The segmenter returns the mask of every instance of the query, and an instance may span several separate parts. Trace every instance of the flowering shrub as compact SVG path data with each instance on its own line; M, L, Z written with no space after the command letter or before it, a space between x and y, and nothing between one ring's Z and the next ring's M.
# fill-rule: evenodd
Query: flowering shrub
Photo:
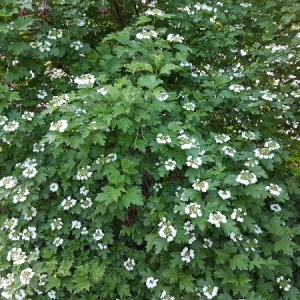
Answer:
M237 300L299 299L299 194L299 178L295 172L296 150L300 140L297 131L299 116L298 99L300 95L299 82L295 77L299 55L299 25L296 17L300 7L275 1L246 3L229 1L200 3L188 0L162 4L151 1L138 1L133 10L131 1L124 1L124 6L97 7L94 1L52 0L48 7L44 2L2 0L3 8L0 18L1 46L0 125L0 244L1 250L0 291L2 299L200 299ZM117 28L114 18L109 12L115 9L122 29Z

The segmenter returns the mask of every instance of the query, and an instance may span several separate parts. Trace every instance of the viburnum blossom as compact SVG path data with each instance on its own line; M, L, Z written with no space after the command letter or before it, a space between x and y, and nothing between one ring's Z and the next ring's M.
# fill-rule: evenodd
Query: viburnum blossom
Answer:
M145 15L150 16L163 16L164 14L164 12L160 10L155 8L156 9L148 9L145 13Z
M261 159L269 159L274 157L274 153L271 152L270 148L259 148L254 150L255 157L257 157Z
M217 211L219 212L214 213L210 213L209 216L208 222L216 226L216 227L220 227L220 224L223 223L227 223L227 220L225 215L221 214L221 212Z
M268 187L267 185L265 189L270 192L270 194L274 195L275 196L279 196L281 193L282 192L282 188L275 184L271 183Z
M194 111L196 107L195 103L191 102L187 102L189 103L185 103L183 106L184 109L188 111Z
M162 300L175 300L175 297L174 297L170 295L164 290L161 295L160 298Z
M176 166L176 161L175 161L171 159L167 159L169 160L165 161L165 164L164 162L166 170L171 170L171 171L175 170Z
M279 285L279 288L284 290L285 291L289 291L291 287L290 283L290 279L286 279L282 276L281 276L276 279L276 280Z
M209 299L211 299L215 297L216 296L217 296L218 291L218 287L204 286L202 290L204 295Z
M187 205L186 205L185 209L185 213L191 217L192 218L196 218L202 216L202 213L200 207L201 209L201 205L197 203L193 202L195 203L191 203Z
M151 39L152 37L155 38L157 37L157 32L153 30L147 31L146 30L142 30L142 32L136 34L136 38L139 39Z
M181 260L184 262L190 263L191 259L195 258L194 257L194 250L190 249L187 248L189 247L185 247L181 252Z
M53 96L53 97L52 101L48 102L55 107L60 107L64 104L68 103L69 99L69 95L67 94L63 94L58 96Z
M229 146L224 146L222 149L222 150L224 153L225 154L231 157L235 157L234 156L236 152L236 150Z
M71 196L69 196L65 199L63 199L62 203L61 201L61 206L62 206L64 210L68 210L76 204L77 200L71 198Z
M176 35L174 34L168 34L167 39L167 40L171 42L175 42L182 43L184 40L185 39L181 36L177 34Z
M268 148L270 150L276 150L280 149L280 147L279 143L276 142L272 140L268 140L268 141L264 143L264 147Z
M128 271L132 271L134 268L136 264L135 265L135 260L130 258L129 258L124 262L124 266Z
M275 204L271 204L273 205L270 205L271 210L275 212L280 212L282 210L280 206L281 205Z
M248 140L254 140L255 138L255 134L253 132L249 131L247 132L242 132L242 138Z
M23 270L22 270L20 274L20 281L22 285L27 285L31 282L30 281L34 275L35 273L31 268L27 268Z
M9 177L3 177L0 181L0 187L5 187L6 189L10 189L16 186L18 182L16 177L11 176L7 176Z
M206 248L211 248L213 244L213 243L210 239L206 238L204 238L203 247Z
M63 132L67 129L68 125L68 121L63 119L57 122L51 122L49 131L57 131L61 133Z
M146 284L147 288L152 289L157 286L158 279L154 279L153 277L148 277L146 280Z
M200 179L196 179L193 184L192 187L196 190L200 191L205 192L208 190L209 186L209 184L205 181L200 181Z
M166 220L166 218L163 218L162 222L161 222L157 225L161 228L159 230L159 234L162 238L166 238L168 242L174 241L173 240L177 233L177 230L172 226L171 222Z
M186 161L187 166L191 166L192 168L197 169L202 165L202 161L201 157L199 157L193 158L192 156L188 156L187 159L187 163Z
M87 166L82 168L77 172L76 179L79 180L87 180L89 178L93 175L93 172L89 171L91 168L91 166Z
M224 134L219 134L221 135L216 135L215 138L216 143L218 143L222 144L230 140L230 137L229 136Z
M160 132L157 136L156 141L160 144L167 144L171 143L171 139L169 135L164 135L161 133Z
M62 245L64 240L62 238L58 237L54 239L53 244L54 245L57 247L60 247L58 246Z
M19 127L19 125L20 127L19 122L15 121L9 121L11 122L7 122L3 127L3 130L7 132L12 132L16 131Z
M220 190L219 189L218 194L223 200L225 200L231 198L231 192L227 190L226 191Z
M244 170L243 169L236 179L236 181L245 185L248 185L253 184L257 182L257 178L255 174L248 171L249 170Z
M244 220L244 216L245 216L248 214L245 212L240 208L237 209L234 209L231 215L231 217L232 219L237 221L239 222L243 222Z
M85 74L75 78L74 81L78 86L79 87L92 87L96 80L95 76L91 74Z

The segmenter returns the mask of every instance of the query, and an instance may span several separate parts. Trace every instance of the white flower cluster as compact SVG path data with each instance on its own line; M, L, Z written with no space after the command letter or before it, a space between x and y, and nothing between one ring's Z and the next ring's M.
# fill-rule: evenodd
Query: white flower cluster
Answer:
M218 287L204 286L202 290L204 295L208 298L206 299L211 299L215 297L216 296L217 296L218 291Z
M30 193L28 189L26 188L18 188L17 193L17 194L13 196L13 203L15 203L15 204L20 202L24 202L27 198L27 197Z
M189 218L195 218L200 217L202 216L201 205L197 203L193 202L194 203L187 204L185 207L185 213L191 217Z
M213 244L213 243L210 239L206 238L204 238L203 247L206 248L211 248Z
M190 263L191 259L194 259L195 255L194 254L194 250L192 249L189 250L188 247L185 247L181 252L181 261L185 262Z
M208 190L209 186L209 184L205 181L200 181L200 179L196 179L193 183L192 187L196 190L199 191L206 192Z
M175 300L175 297L174 297L170 295L164 290L161 295L160 298L162 300Z
M14 229L18 224L18 219L16 218L12 218L10 219L6 219L6 221L4 223L2 228L0 229L3 230L7 229L10 230L14 230Z
M58 247L63 244L63 239L59 237L58 237L54 239L53 244L54 245L57 247Z
M227 190L226 191L220 190L219 189L218 194L223 200L225 200L231 198L231 192Z
M236 179L236 181L245 185L248 185L253 184L257 182L257 178L255 174L248 171L249 170L244 170L243 169Z
M175 170L176 166L176 161L175 161L171 159L167 159L169 160L165 161L164 166L165 164L165 169L168 170L172 171Z
M218 211L219 212L214 213L210 213L209 216L208 222L216 226L216 227L220 227L220 224L223 223L227 223L227 221L226 216L222 214L222 213Z
M167 144L171 143L171 139L169 135L164 135L161 133L159 133L156 138L156 141L160 144Z
M262 230L257 224L254 224L254 232L257 234L262 234L263 231Z
M85 196L89 193L89 190L84 186L83 185L80 189L79 193Z
M248 167L253 167L257 165L258 165L258 161L253 158L248 158L246 162L243 164Z
M241 85L235 84L233 84L229 86L229 88L231 91L239 93L243 91L244 89L245 91L245 87Z
M58 107L62 106L62 105L67 103L69 101L69 97L68 94L63 94L59 96L54 96L52 100L51 102L50 100L50 104L54 105L52 106L54 107Z
M68 75L67 74L67 73L62 70L63 69L57 68L50 68L49 65L46 69L45 74L46 75L50 77L50 79L54 79L61 78Z
M247 252L250 250L254 252L255 250L256 252L256 248L258 244L258 240L256 239L252 239L254 240L247 240L246 243L248 245L244 246L244 247Z
M7 261L12 261L14 265L20 265L24 263L25 263L27 256L25 252L23 252L21 248L16 248L14 247L8 252L7 257Z
M0 187L5 187L6 189L10 189L16 186L18 182L16 177L11 176L7 176L9 177L3 177L0 181Z
M225 154L231 157L235 157L234 156L236 152L236 150L229 146L224 146L222 149L222 150L224 153Z
M274 157L274 152L273 154L269 148L258 148L254 150L255 157L257 157L261 159L270 159Z
M33 146L33 152L37 153L42 152L44 152L45 148L45 144L42 142L38 142L40 143L34 143Z
M51 28L53 29L49 31L48 34L47 38L49 39L56 40L58 38L62 38L62 35L63 33L61 29Z
M130 258L129 258L124 262L124 266L128 271L132 271L134 268L136 264L135 265L135 260Z
M34 114L33 112L25 111L24 112L21 117L22 119L30 121L33 119L34 115Z
M31 268L27 268L23 270L22 270L20 274L20 279L21 285L27 285L31 282L30 281L33 277L35 273Z
M181 149L190 149L198 146L196 144L196 139L192 138L189 138L186 134L182 134L178 136L179 141Z
M51 43L48 41L41 42L35 41L37 42L30 42L30 44L31 48L36 49L38 48L41 53L42 51L42 53L46 51L49 52L51 50L50 46L51 48Z
M108 154L106 157L103 155L101 155L97 160L96 158L96 162L95 160L96 164L102 164L112 162L117 160L117 154L113 153Z
M92 200L90 199L92 198L87 197L87 198L80 200L81 205L80 203L81 208L85 209L90 208L93 204Z
M276 94L272 94L269 90L267 90L259 92L262 94L261 98L268 101L272 101L276 99L277 97L277 95Z
M51 192L56 192L58 190L59 186L57 183L54 183L50 184L49 188Z
M239 222L243 222L244 220L244 216L245 216L248 214L245 212L240 208L237 209L234 209L231 215L231 217L232 219L237 221Z
M231 232L229 236L231 240L235 242L240 241L242 241L243 240L243 236L242 235L237 233L236 235L234 232Z
M282 276L278 277L276 280L278 284L279 282L279 288L284 290L285 291L289 291L289 290L291 287L290 283L290 279L286 279Z
M54 230L58 230L62 229L63 223L61 218L56 218L58 219L53 219L53 221L50 225L52 231Z
M37 235L36 231L36 227L29 226L26 230L25 228L20 235L21 235L22 240L29 241L31 240L29 239L36 239Z
M92 87L96 80L96 78L91 74L85 74L75 78L74 81L78 86L79 87Z
M28 211L28 212L23 214L24 219L28 221L32 220L37 214L37 211L35 207L31 207Z
M19 122L15 121L10 121L12 122L8 122L3 126L3 130L7 132L12 132L16 131L19 127ZM4 120L3 118L2 120Z
M172 34L168 34L167 39L167 40L171 42L175 42L182 43L184 40L185 39L181 36L177 34L176 35Z
M162 222L161 222L157 225L160 227L159 232L160 237L165 238L166 238L168 242L169 242L173 241L175 236L176 236L177 232L177 230L172 226L171 222L166 220L166 218L163 218Z
M145 15L150 16L164 16L165 13L164 12L160 10L155 8L156 9L148 9L145 13Z
M188 111L194 111L196 107L196 105L192 102L187 102L189 103L185 103L183 106L184 109Z
M268 187L267 185L265 189L270 192L270 194L274 195L275 196L279 196L281 193L282 192L282 188L275 184L271 183Z
M44 90L38 90L37 98L39 99L43 99L48 95L46 91Z
M9 119L5 116L0 115L0 126L3 126L8 120Z
M195 169L196 169L200 168L198 167L202 165L202 161L201 157L199 157L193 158L192 156L188 156L187 159L187 163L186 161L187 166L189 166Z
M254 140L255 138L255 134L253 132L249 131L247 132L242 132L242 138L248 140Z
M61 133L62 133L67 129L68 125L68 121L63 119L55 123L56 122L51 122L49 131L57 131Z
M280 149L280 147L279 143L276 142L272 140L267 140L269 141L265 142L264 147L268 148L270 150L276 150Z
M72 220L71 229L80 229L82 225L80 221L76 220L74 220L73 222Z
M95 92L102 94L103 96L107 94L108 92L108 90L104 87L103 87L99 89Z
M28 158L21 164L17 164L16 167L21 167L19 168L23 169L22 175L27 178L31 178L35 177L38 172L36 168L37 166L37 164L36 159L32 159Z
M162 101L166 101L169 97L168 93L164 92L161 92L157 95L156 96L157 100Z
M157 192L161 189L162 189L162 184L160 183L155 183L153 186L153 190Z
M144 30L141 32L136 34L136 38L139 39L151 39L152 37L155 38L157 37L157 32L152 30L148 31Z
M47 296L51 299L56 299L56 292L53 290L49 290L51 291L47 292Z
M275 212L280 212L282 210L280 206L281 205L276 204L272 204L271 206L270 204L270 209Z
M75 41L71 43L70 46L72 48L73 48L78 51L79 50L83 47L83 44L79 41Z
M186 221L183 228L185 232L183 233L189 237L188 243L191 244L196 240L195 233L194 234L195 227L190 221Z
M216 135L215 138L216 143L218 143L222 144L230 140L230 137L229 136L224 134L219 134L221 135Z
M77 201L76 199L72 199L71 196L68 196L65 200L64 198L62 202L61 203L62 208L63 206L63 210L68 210L72 207L75 206L75 205Z
M93 172L89 171L91 168L90 166L87 166L82 168L77 172L76 179L79 180L88 180L88 178L90 178L93 174Z
M14 274L12 273L7 273L6 277L0 277L0 288L4 290L1 293L1 297L2 295L3 299L13 299L13 296L11 292L11 286L15 281Z
M153 277L148 277L146 280L146 285L148 289L152 289L156 287L157 285L158 279L154 279Z
M104 238L104 234L102 230L100 229L96 229L95 234L94 232L93 237L95 241L99 241L103 239Z

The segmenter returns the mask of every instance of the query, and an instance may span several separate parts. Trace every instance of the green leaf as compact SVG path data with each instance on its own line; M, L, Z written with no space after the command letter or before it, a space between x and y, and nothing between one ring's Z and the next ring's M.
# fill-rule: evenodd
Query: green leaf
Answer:
M142 76L138 78L138 84L143 87L146 87L150 89L153 89L163 82L162 80L156 78L156 76L152 75L148 75L146 76Z
M171 72L171 71L180 69L177 65L170 63L171 64L167 64L163 66L162 67L160 70L160 74L170 74Z
M190 275L186 275L180 278L179 284L180 290L186 290L186 291L191 293L194 292L195 288L195 286L193 282L194 281L194 277Z
M248 258L247 256L242 254L239 254L232 257L229 262L232 269L233 270L237 269L242 270L246 270L248 267Z
M125 194L121 197L120 202L121 205L126 207L127 208L131 205L137 205L139 206L144 204L143 202L143 198L141 190L139 187L135 186L128 189Z
M138 171L136 167L140 164L140 162L139 160L132 157L125 157L122 161L121 163L122 169L124 172L125 173L132 174L136 174Z
M21 31L23 30L27 30L27 28L31 25L32 25L35 20L35 19L31 17L27 17L25 18L19 17L15 22L16 29Z
M122 298L130 296L130 286L127 284L121 284L117 286L117 291L121 299Z
M47 292L48 291L52 289L52 288L59 289L61 284L61 280L59 278L51 276L50 275L47 279L47 283L45 288Z

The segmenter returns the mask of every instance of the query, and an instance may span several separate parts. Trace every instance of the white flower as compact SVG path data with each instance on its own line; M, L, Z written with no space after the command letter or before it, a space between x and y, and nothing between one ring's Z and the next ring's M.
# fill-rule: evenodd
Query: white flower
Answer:
M90 200L92 199L88 197L85 199L81 199L80 202L81 203L80 206L84 209L90 208L93 204L92 200Z
M102 94L102 95L106 95L108 92L109 91L105 88L103 87L99 89L95 92Z
M173 241L175 236L176 236L177 232L177 230L172 226L170 221L168 221L164 218L163 217L163 221L159 223L159 228L160 226L159 233L160 237L165 238L166 238L168 242L169 242Z
M56 218L58 219L53 219L53 222L50 224L51 230L60 230L62 228L63 224L62 219L60 218Z
M97 240L102 240L104 238L104 234L102 230L101 229L97 229L93 235L94 240L99 241Z
M278 284L279 282L279 288L284 290L285 291L289 291L289 290L291 287L290 283L290 279L286 279L282 276L278 277L276 280Z
M206 248L211 248L213 244L213 243L210 239L206 238L204 238L204 240L203 247Z
M169 160L165 161L165 164L164 162L166 170L171 170L171 171L175 170L176 166L176 161L171 160L173 159L167 159Z
M31 239L36 239L37 235L36 231L36 227L30 227L29 225L28 229L24 229L21 235L22 239L28 241Z
M68 210L76 204L77 200L71 198L71 196L69 196L65 199L63 199L62 203L61 201L61 206L62 206L64 210Z
M82 186L80 189L79 193L86 196L89 192L88 188L87 190L85 186Z
M225 200L231 198L231 192L227 190L226 191L220 190L219 189L218 194L223 200Z
M254 232L257 234L261 234L263 232L261 228L256 224L254 224Z
M62 30L60 29L57 30L56 28L51 28L53 29L49 31L48 34L47 38L50 39L56 40L57 38L61 38L62 36Z
M169 135L164 136L163 134L159 133L157 136L156 141L160 144L167 144L171 143L171 139Z
M45 144L41 142L37 143L34 143L33 146L33 152L39 153L40 152L44 152L45 148Z
M194 250L190 249L190 251L186 246L181 252L181 260L184 262L190 263L191 259L195 258L194 257Z
M117 160L117 154L113 153L109 153L111 154L108 154L105 160L106 163L112 162Z
M13 132L19 128L19 123L16 121L10 121L12 122L8 122L3 126L3 130L7 132Z
M0 126L4 125L6 123L8 119L6 116L4 116L0 115Z
M38 172L36 168L32 167L31 167L24 169L22 173L23 176L27 178L31 178L35 177Z
M257 181L256 175L253 173L251 173L247 170L243 170L238 176L236 180L236 181L245 185L248 185L256 183Z
M59 186L57 183L52 183L49 187L50 191L52 192L56 192L58 190Z
M184 224L184 225L183 229L185 230L185 234L190 234L195 228L195 226L190 222L192 221L186 221Z
M276 150L280 149L280 146L277 142L270 140L266 142L265 141L264 147L268 148L270 150Z
M51 50L50 46L51 48L51 43L49 41L45 41L43 42L38 42L38 45L37 45L41 53L42 52L47 51L49 52Z
M258 161L252 158L248 158L246 162L244 164L245 166L250 167L255 167L253 166L258 165Z
M130 258L129 258L124 262L124 266L128 271L132 271L134 268L136 264L135 265L135 260Z
M158 279L154 279L153 277L148 277L146 281L146 284L147 288L151 289L157 286Z
M175 297L171 296L164 290L161 295L160 298L162 300L175 300Z
M11 230L15 228L16 227L18 223L18 219L13 217L14 218L9 219L5 219L7 220L5 221L2 228L0 229L4 230L2 229L7 229Z
M196 107L196 105L192 102L187 102L189 103L185 103L183 106L184 109L188 111L194 111Z
M46 91L44 90L38 90L37 98L42 99L43 99L48 95Z
M189 138L186 134L182 134L179 136L178 137L180 144L181 149L190 149L194 147L196 147L196 140L193 138Z
M107 245L101 244L103 243L98 243L98 247L102 250L107 249Z
M70 46L72 48L73 48L78 51L79 49L83 47L83 44L79 41L75 41L71 43Z
M262 94L262 98L265 100L270 101L272 101L277 98L277 95L276 94L272 94L269 90L267 90L259 92Z
M24 219L29 221L33 219L33 216L34 218L37 214L37 211L35 207L31 207L26 215L25 213L24 215Z
M16 265L20 265L24 263L25 263L27 256L25 252L23 252L21 248L16 248L14 247L8 252L7 257L7 261L13 261L13 264Z
M177 34L176 35L172 34L168 34L167 39L167 40L171 42L175 42L182 43L184 39L183 37Z
M31 121L33 119L34 115L34 113L32 112L26 111L22 114L21 118L26 120Z
M246 242L246 246L244 246L245 250L248 252L250 250L252 251L256 251L256 246L257 248L258 240L256 239L252 239L254 240L247 240Z
M233 84L229 86L229 89L235 92L240 93L241 91L245 90L244 86L236 84Z
M80 87L86 87L84 86L92 87L96 80L95 76L91 74L85 74L78 77L77 76L74 80L74 84L75 83Z
M282 191L282 188L275 184L271 183L268 187L267 185L265 189L269 191L270 193L271 194L277 196L279 196Z
M162 184L160 183L155 183L153 186L153 190L157 192L161 189L162 189Z
M145 13L145 15L152 16L163 16L164 14L164 12L160 10L155 8L156 9L148 9Z
M17 241L20 240L20 233L17 231L13 229L11 230L10 231L8 237L9 239L13 241Z
M185 209L185 213L189 215L191 218L195 218L200 217L202 216L201 205L194 202L195 203L191 203L187 205L186 205Z
M215 297L216 296L217 296L218 291L218 287L204 286L202 290L205 296L209 299L211 299Z
M86 227L83 227L81 233L83 235L87 235L88 233L88 231Z
M157 97L158 100L160 101L164 101L168 99L169 95L165 92L161 92Z
M16 291L15 295L14 295L16 300L21 300L25 299L26 295L25 291L22 289L20 289Z
M59 237L55 238L55 240L53 241L53 245L55 245L56 247L60 247L58 246L62 245L63 241L63 239Z
M231 217L232 219L237 221L239 222L243 222L244 220L244 216L248 215L247 214L246 212L242 212L244 211L240 208L236 209L234 209L231 215Z
M56 299L56 292L54 290L50 290L47 294L47 296L51 299Z
M216 213L210 213L208 221L209 222L217 227L220 227L220 224L223 223L227 223L227 220L225 215L222 215L219 211Z
M71 229L75 229L73 228L77 229L80 229L82 225L80 221L74 220L76 221L72 221Z
M53 98L51 102L50 100L50 104L54 105L52 106L55 107L60 107L64 104L68 103L69 99L69 98L68 94L61 94L63 95L55 96Z
M84 109L79 108L75 110L74 113L76 116L80 116L81 114L85 114L88 112Z
M156 38L157 36L157 32L156 32L152 30L148 31L144 30L141 32L136 34L136 38L139 39L151 39L152 37Z
M209 184L205 181L200 181L200 179L196 179L193 184L192 187L196 190L200 191L205 192L208 190L209 186Z
M273 210L275 212L280 212L282 210L280 206L277 204L273 204L271 205L270 206L271 210Z
M201 157L199 157L193 158L192 156L188 156L187 159L187 166L191 166L192 168L197 169L202 165L202 161Z
M20 276L20 281L22 285L26 285L30 283L30 281L34 275L36 273L34 272L33 272L31 268L27 268L23 270L22 269Z
M216 143L218 143L222 144L230 140L230 137L229 136L224 134L219 134L221 135L216 135L215 138Z
M63 119L59 121L55 123L56 122L51 122L50 129L48 130L53 131L59 131L61 133L65 131L67 129L68 125L68 121Z
M247 140L254 140L255 138L255 134L253 132L249 131L250 132L242 132L242 138L246 139Z
M85 166L87 167L80 168L82 169L78 171L76 177L77 180L86 180L93 175L93 172L89 171L91 168L90 166Z
M261 159L269 159L274 157L274 153L271 152L270 148L258 148L254 150L255 156L256 157L260 158Z
M23 189L18 189L18 194L13 196L13 203L16 203L23 202L27 199L27 195L29 195L29 191L28 189L22 190Z
M6 189L10 189L16 186L18 182L16 178L12 176L7 176L9 177L3 177L0 181L0 187L5 187Z
M232 241L237 242L238 240L241 241L243 240L243 236L240 234L236 234L233 232L231 232L229 236Z
M236 150L229 146L224 146L222 149L223 152L227 155L231 157L235 157L234 156L236 152Z

